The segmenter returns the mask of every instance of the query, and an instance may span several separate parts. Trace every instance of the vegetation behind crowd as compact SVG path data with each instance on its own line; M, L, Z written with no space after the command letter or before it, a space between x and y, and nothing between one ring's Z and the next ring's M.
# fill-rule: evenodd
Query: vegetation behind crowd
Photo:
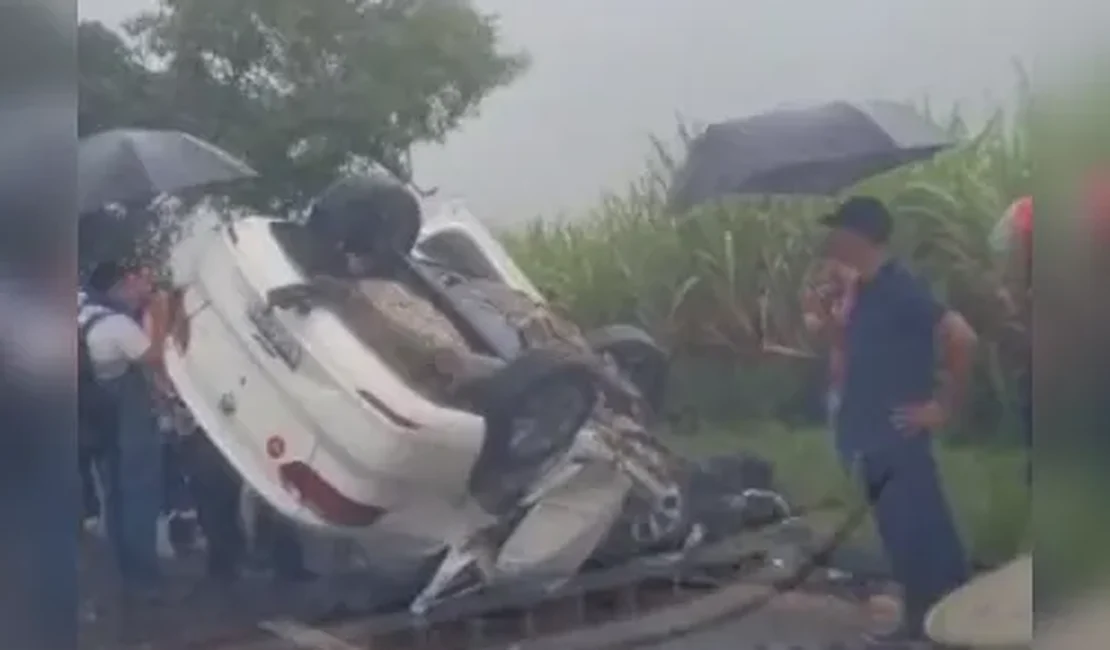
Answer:
M657 139L645 173L621 193L607 194L589 213L570 220L537 219L524 229L506 233L504 238L526 272L584 327L629 320L645 327L674 353L671 416L694 413L711 420L764 419L811 419L820 416L821 351L804 328L799 298L804 278L819 253L818 217L833 205L831 200L749 196L697 208L686 214L671 214L666 205L667 190L683 149L697 133L684 125L679 128L677 148ZM946 123L961 145L929 161L870 180L852 191L879 196L891 207L896 223L894 250L931 281L937 295L964 314L979 333L981 343L972 398L962 429L1004 438L1013 437L1016 394L1009 370L1021 363L1008 343L1012 325L1000 293L999 257L990 244L990 233L1011 201L1029 191L1031 166L1028 144L1031 96L1022 84L1016 110L1001 111L986 127L973 133L955 110ZM778 348L806 352L811 358L776 352Z

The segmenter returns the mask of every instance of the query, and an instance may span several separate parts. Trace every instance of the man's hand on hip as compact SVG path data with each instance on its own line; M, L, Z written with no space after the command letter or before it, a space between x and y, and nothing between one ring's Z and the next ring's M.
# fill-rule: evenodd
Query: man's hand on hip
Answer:
M891 421L898 431L906 435L915 435L925 432L931 432L942 428L947 422L949 418L949 413L947 408L937 400L931 400L926 402L896 408L892 414Z

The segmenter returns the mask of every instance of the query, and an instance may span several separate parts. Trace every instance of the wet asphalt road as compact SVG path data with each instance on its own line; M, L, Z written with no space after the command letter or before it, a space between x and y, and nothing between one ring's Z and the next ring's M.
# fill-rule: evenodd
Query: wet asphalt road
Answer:
M137 650L141 648L172 650L211 637L227 639L229 634L257 631L258 621L274 619L313 620L330 609L344 590L382 592L364 581L343 585L327 578L310 585L276 583L265 575L247 579L233 589L204 583L199 554L171 563L168 602L137 616L125 617L113 606L111 569L100 543L86 537L82 549L82 648L89 650ZM800 647L810 650L830 650L837 647L856 648L864 631L883 626L883 621L876 621L858 600L822 594L787 593L779 596L749 616L666 641L641 645L641 650L784 650ZM274 649L291 647L274 637Z
M312 607L306 605L306 596L313 600L310 593L327 585L276 587L272 582L267 581L254 585L244 585L237 595L202 589L185 593L169 607L138 616L142 621L128 621L110 612L102 612L101 620L85 622L82 647L88 650L170 650L174 648L208 646L200 639L216 637L220 649L238 647L233 640L245 632L253 648L271 648L270 642L256 636L258 621L272 619L300 618L296 613L309 614ZM860 602L822 595L787 593L745 618L716 625L667 640L635 646L640 650L790 650L800 647L809 650L831 650L835 648L861 648L860 639L865 631L881 627ZM294 646L275 636L272 640L274 650L288 650Z
M891 623L873 617L862 605L830 596L792 593L785 593L759 610L745 617L712 626L667 640L636 646L637 650L791 650L798 647L807 650L831 650L863 647L862 638L866 632L885 627Z

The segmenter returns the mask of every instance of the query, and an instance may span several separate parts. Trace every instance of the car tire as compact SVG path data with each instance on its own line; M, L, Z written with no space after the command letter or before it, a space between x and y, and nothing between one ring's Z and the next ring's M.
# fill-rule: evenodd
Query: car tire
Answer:
M572 447L578 433L592 414L599 398L597 376L588 361L569 352L548 348L538 348L525 351L500 371L468 387L469 399L487 422L486 437L469 481L470 492L488 512L499 515L510 512L535 481ZM532 414L532 408L540 408L540 413Z
M652 415L659 416L663 411L666 396L669 370L669 357L650 335L638 327L618 324L600 328L587 334L585 338L591 349L597 354L610 357L618 368L639 392Z
M682 549L693 533L697 522L689 495L692 468L684 462L675 466L671 477L674 487L674 502L668 505L654 503L635 491L629 494L621 514L609 534L594 555L594 560L601 565L611 566L639 556L672 552ZM661 442L645 430L637 436L637 443L666 457L672 456L672 452Z
M346 252L385 263L410 254L415 246L422 223L421 207L418 199L408 188L393 179L376 176L344 178L327 188L315 202L308 223L309 228L325 238L340 242Z

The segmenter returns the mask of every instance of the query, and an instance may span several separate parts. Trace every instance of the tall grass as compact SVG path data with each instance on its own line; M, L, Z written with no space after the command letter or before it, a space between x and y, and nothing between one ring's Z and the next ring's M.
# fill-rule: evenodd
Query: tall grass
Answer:
M505 234L505 242L530 275L586 327L624 320L644 326L674 353L678 370L689 375L680 387L701 400L718 388L717 403L695 405L721 416L763 416L791 408L816 364L803 356L817 352L803 325L798 297L806 274L815 259L820 236L816 218L831 207L831 201L762 197L739 198L677 215L668 212L665 199L673 173L695 131L682 126L675 148L655 139L655 152L641 177L620 192L607 195L589 213L570 221L536 220L523 229ZM852 190L886 200L896 219L894 249L931 282L937 294L968 318L984 342L977 389L978 417L995 426L1009 405L1001 343L1006 321L989 233L1011 200L1030 189L1028 92L1016 111L1001 112L978 132L971 132L955 110L946 123L961 145L931 160L872 179ZM735 391L722 390L722 372L733 376L723 382L746 382L750 400L737 400ZM780 348L802 353L802 357L773 353Z

